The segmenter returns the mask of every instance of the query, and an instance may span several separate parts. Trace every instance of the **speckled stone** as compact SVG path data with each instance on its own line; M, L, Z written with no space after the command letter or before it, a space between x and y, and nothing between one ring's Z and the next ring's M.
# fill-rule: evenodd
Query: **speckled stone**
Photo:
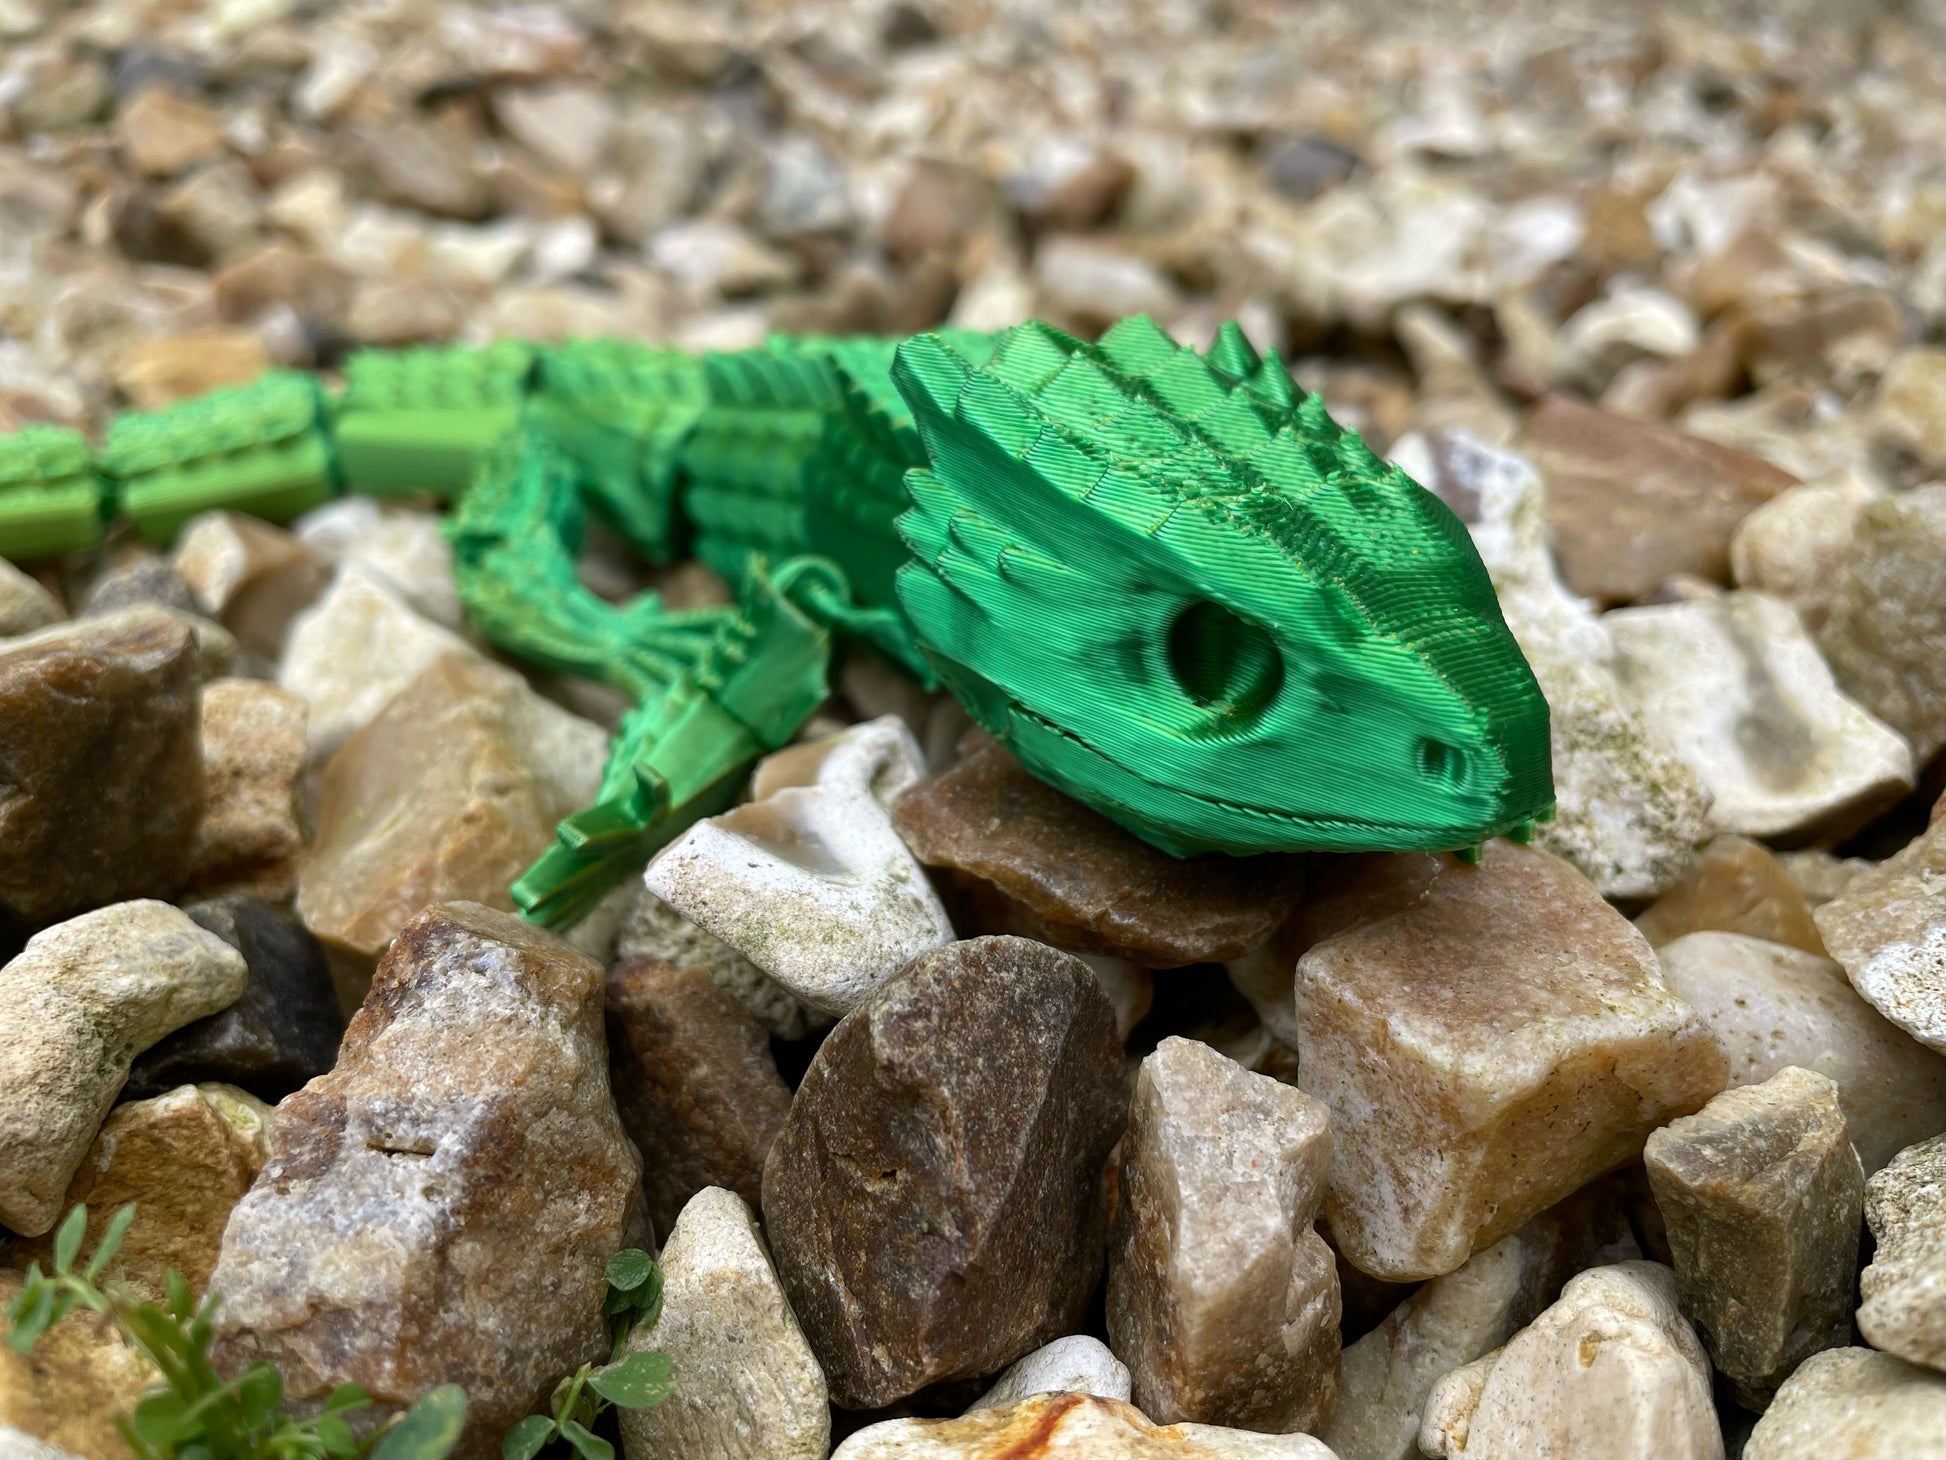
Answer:
M645 958L705 971L712 982L742 1003L774 1038L800 1040L815 1030L829 1027L832 1017L811 1009L735 949L692 922L644 888L640 897L626 912L617 933L614 952L617 959Z
M1268 1435L1199 1424L1156 1426L1130 1405L1110 1399L1074 1393L1036 1396L1004 1408L984 1409L948 1420L897 1419L871 1426L852 1435L833 1453L832 1460L1055 1460L1059 1457L1090 1460L1338 1460L1326 1445L1306 1435Z
M1862 1301L1856 1315L1859 1330L1874 1347L1936 1370L1946 1370L1946 1138L1945 1134L1909 1147L1871 1179L1865 1198L1865 1215L1878 1247L1860 1279Z
M297 807L297 782L305 763L307 706L300 697L262 680L219 678L203 687L202 716L205 798L196 830L188 882L191 891L240 890L275 899L289 899L297 885L297 863L305 845Z
M1870 1349L1854 1347L1831 1350L1810 1358L1783 1386L1750 1435L1742 1460L1911 1460L1946 1460L1946 1376Z
M1101 1340L1085 1335L1075 1335L1052 1342L1021 1357L1000 1374L992 1386L968 1411L1008 1407L1038 1394L1079 1393L1129 1402L1133 1382L1129 1370Z
M1852 879L1838 897L1816 909L1815 917L1823 940L1858 992L1887 1019L1930 1048L1946 1053L1946 899L1940 895L1941 878L1946 878L1946 821L1933 821L1926 831L1888 860Z
M155 1371L135 1349L83 1310L70 1313L43 1337L31 1358L17 1354L11 1346L0 1344L0 1453L8 1460L40 1460L33 1452L10 1449L9 1429L61 1447L58 1456L95 1460L127 1460L131 1453L113 1423L116 1414L130 1412L155 1377ZM0 1267L0 1312L11 1306L24 1285L23 1273Z

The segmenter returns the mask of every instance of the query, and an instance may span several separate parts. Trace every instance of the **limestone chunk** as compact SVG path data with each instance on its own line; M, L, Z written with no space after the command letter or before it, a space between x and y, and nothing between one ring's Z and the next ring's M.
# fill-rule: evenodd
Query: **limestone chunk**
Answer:
M1724 1091L1695 1115L1676 1120L1651 1136L1644 1151L1648 1178L1665 1225L1684 1312L1693 1320L1717 1367L1734 1383L1745 1406L1762 1410L1779 1384L1810 1354L1847 1342L1865 1180L1833 1082L1826 1077L1791 1065L1760 1084Z
M1446 858L1426 894L1405 911L1318 944L1298 963L1299 1085L1332 1107L1335 1154L1325 1213L1340 1251L1369 1274L1396 1280L1437 1276L1453 1269L1586 1181L1631 1159L1655 1127L1698 1108L1726 1084L1726 1061L1701 1019L1665 986L1647 941L1571 866L1543 852L1494 841L1476 868Z
M1946 821L1934 820L1925 832L1888 860L1852 880L1838 897L1818 908L1815 915L1823 940L1858 992L1886 1018L1929 1047L1946 1053L1946 899L1939 890L1946 875Z
M1820 1073L1836 1082L1853 1141L1868 1175L1880 1169L1902 1148L1946 1127L1946 1060L1907 1037L1857 995L1836 963L1800 950L1730 933L1700 932L1677 939L1658 952L1667 983L1700 1014L1727 1055L1731 1086L1759 1084L1791 1064Z
M242 648L273 663L280 659L294 619L318 599L330 579L329 569L289 532L246 514L213 511L191 519L181 531L170 560L176 572L190 588L200 608L233 634Z
M617 933L614 952L617 959L645 958L705 971L711 982L743 1003L773 1037L784 1040L799 1040L814 1030L828 1027L832 1018L809 1008L735 949L704 930L644 888L639 888L639 900L628 910Z
M1749 1437L1742 1460L1908 1460L1946 1460L1946 1377L1867 1348L1834 1349L1808 1359L1782 1388Z
M400 594L411 608L434 623L458 631L465 623L454 575L452 551L436 514L366 497L344 497L308 513L293 526L296 540L307 550L343 569L356 564Z
M1946 1134L1908 1148L1871 1179L1865 1199L1865 1215L1878 1245L1873 1260L1860 1277L1862 1303L1856 1315L1860 1333L1876 1348L1936 1370L1946 1370Z
M1320 1102L1267 1076L1253 1074L1203 1043L1171 1036L1140 1065L1122 1155L1121 1180L1109 1275L1106 1319L1111 1343L1130 1369L1137 1406L1159 1422L1193 1421L1268 1432L1314 1431L1330 1413L1337 1387L1340 1299L1333 1252L1312 1229L1331 1159L1330 1115Z
M1837 690L1829 668L1788 604L1763 594L1739 592L1617 611L1603 618L1615 646L1618 680L1629 703L1660 738L1680 755L1712 795L1710 821L1723 830L1752 836L1801 839L1847 833L1912 789L1912 755L1903 738Z
M1035 1396L1008 1407L977 1410L955 1420L898 1419L872 1425L852 1435L834 1451L831 1460L1032 1460L1275 1460L1338 1460L1327 1446L1307 1435L1268 1435L1201 1424L1153 1425L1136 1408L1112 1399L1071 1393Z
M607 1358L604 1261L635 1239L641 1163L621 1127L608 1086L601 968L550 933L473 903L428 907L399 933L347 1032L336 1069L283 1101L273 1125L271 1159L231 1216L209 1290L219 1295L217 1360L226 1367L275 1362L293 1401L316 1400L343 1382L362 1383L385 1413L441 1382L460 1383L470 1401L460 1460L497 1456L504 1431L544 1405L556 1381L583 1362Z
M982 1397L969 1407L969 1411L1009 1407L1025 1399L1042 1394L1077 1393L1128 1402L1131 1396L1132 1378L1129 1369L1100 1341L1084 1334L1056 1340L1023 1356L1006 1369Z
M790 1308L750 1211L733 1192L710 1186L695 1194L683 1209L662 1252L663 1306L657 1323L632 1335L630 1351L661 1350L670 1356L673 1373L681 1375L669 1398L651 1409L619 1411L627 1460L823 1460L829 1447L830 1414L824 1378Z
M894 795L923 775L923 756L904 722L890 715L846 731L815 760L804 760L806 783L788 784L791 774L772 772L773 794L696 824L657 855L644 878L650 892L747 958L803 1002L830 1015L843 1016L909 959L951 941L953 928L925 873L893 828L886 809ZM807 756L806 748L796 747L782 755Z
M223 678L205 685L202 702L202 733L206 794L191 855L191 890L237 889L280 900L295 892L303 835L297 811L297 783L305 762L307 705L300 697L263 680Z
M1794 947L1822 958L1825 952L1806 893L1781 861L1761 845L1738 835L1717 836L1678 881L1635 920L1637 927L1658 949L1691 932L1714 931L1736 933Z
M10 1450L10 1430L60 1448L62 1460L126 1460L131 1452L114 1426L114 1416L131 1412L155 1377L155 1371L134 1348L84 1310L69 1313L40 1340L31 1357L18 1354L10 1345L0 1344L0 1455L9 1460L39 1460L32 1451ZM9 1308L23 1290L24 1274L0 1267L0 1315ZM91 1222L90 1244L104 1224Z
M1806 628L1816 633L1828 616L1831 600L1850 554L1855 523L1860 510L1884 493L1858 472L1846 471L1829 478L1792 487L1755 509L1739 526L1731 544L1731 563L1736 584L1779 598L1795 607Z
M37 1236L50 1230L64 1212L63 1198L126 1077L133 1057L175 1029L233 1004L247 986L247 967L243 955L166 903L138 900L96 910L41 932L0 973L0 1151L0 1221L22 1235Z
M1419 1443L1426 1455L1489 1460L1723 1460L1724 1445L1711 1394L1709 1364L1701 1345L1678 1308L1675 1276L1658 1263L1630 1262L1590 1270L1569 1281L1558 1301L1500 1350L1443 1379L1429 1400Z

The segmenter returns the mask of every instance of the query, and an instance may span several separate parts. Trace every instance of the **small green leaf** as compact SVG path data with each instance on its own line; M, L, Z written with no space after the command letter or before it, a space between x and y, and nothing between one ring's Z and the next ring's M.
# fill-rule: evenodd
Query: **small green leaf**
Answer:
M172 1269L167 1274L166 1283L169 1312L179 1320L187 1320L193 1316L195 1309L194 1295L189 1285L180 1273Z
M445 1384L425 1392L383 1437L371 1453L370 1460L443 1460L457 1444L465 1421L467 1406L465 1393L457 1384Z
M610 1255L605 1265L605 1276L610 1286L623 1291L633 1291L647 1282L656 1265L653 1259L641 1249L625 1249Z
M341 1414L368 1407L372 1402L369 1393L358 1383L348 1383L333 1389L324 1402L323 1410L324 1414Z
M634 1296L631 1292L611 1286L604 1299L602 1310L603 1316L610 1316L634 1310L635 1305Z
M561 1425L561 1434L585 1460L614 1460L613 1447L608 1441L594 1434L576 1421L570 1420Z
M84 1276L91 1281L97 1277L118 1251L136 1215L136 1203L127 1203L116 1211L99 1241L84 1271Z
M245 1426L252 1431L266 1429L275 1417L283 1394L283 1382L280 1370L266 1362L259 1362L251 1366L236 1383L235 1390Z
M87 1215L85 1206L77 1204L69 1212L57 1230L53 1250L53 1266L56 1273L69 1274L86 1231Z
M358 1443L348 1424L339 1415L326 1413L311 1422L310 1430L326 1455L348 1457L357 1454Z
M620 1362L596 1371L589 1380L590 1387L605 1400L624 1408L635 1409L652 1407L667 1399L671 1391L671 1359L662 1351L639 1351L630 1354Z
M556 1423L546 1416L534 1415L521 1421L508 1431L503 1440L501 1450L503 1460L533 1460L556 1432Z
M39 1275L38 1268L30 1269L25 1286L8 1309L9 1332L7 1337L9 1345L23 1355L28 1354L58 1316L56 1308L57 1291L53 1284Z
M131 1429L148 1445L167 1454L181 1434L188 1405L182 1395L165 1391L142 1400L136 1407L131 1418Z

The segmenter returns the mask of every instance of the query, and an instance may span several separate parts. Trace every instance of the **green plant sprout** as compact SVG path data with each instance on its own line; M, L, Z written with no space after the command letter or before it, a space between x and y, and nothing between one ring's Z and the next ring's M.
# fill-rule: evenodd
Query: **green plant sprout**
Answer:
M56 1232L51 1275L31 1264L22 1290L8 1309L7 1344L26 1356L46 1332L75 1308L85 1308L111 1323L161 1377L129 1415L116 1417L117 1428L138 1460L323 1460L327 1457L361 1457L365 1460L445 1460L459 1439L466 1415L467 1397L458 1385L446 1384L427 1391L405 1413L363 1441L355 1435L345 1416L371 1406L371 1397L356 1383L334 1388L316 1415L302 1419L285 1411L282 1374L271 1364L260 1361L226 1382L210 1360L217 1296L197 1302L186 1280L172 1269L167 1276L167 1306L157 1307L118 1285L97 1282L126 1235L137 1209L130 1203L115 1212L85 1267L75 1270L87 1225L86 1207L76 1204Z
M656 1262L640 1249L626 1249L611 1256L604 1271L610 1287L602 1309L611 1326L610 1358L604 1366L586 1363L558 1384L551 1397L549 1415L533 1415L515 1425L502 1440L502 1460L532 1460L557 1437L571 1446L585 1460L613 1460L614 1446L592 1431L598 1415L610 1405L629 1409L653 1408L671 1393L671 1360L659 1350L623 1354L630 1336L638 1326L655 1324L662 1306L662 1273Z

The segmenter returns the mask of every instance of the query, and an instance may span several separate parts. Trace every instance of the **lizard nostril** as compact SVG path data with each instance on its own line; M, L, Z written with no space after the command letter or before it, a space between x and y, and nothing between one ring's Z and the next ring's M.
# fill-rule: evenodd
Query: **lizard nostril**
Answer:
M1420 769L1428 776L1451 786L1461 786L1466 778L1468 767L1466 755L1458 748L1434 739L1426 738L1419 741L1417 754Z
M1213 601L1203 600L1190 603L1177 616L1169 629L1167 645L1169 667L1182 691L1200 706L1230 714L1254 713L1273 700L1283 684L1284 664L1276 643L1264 627Z

